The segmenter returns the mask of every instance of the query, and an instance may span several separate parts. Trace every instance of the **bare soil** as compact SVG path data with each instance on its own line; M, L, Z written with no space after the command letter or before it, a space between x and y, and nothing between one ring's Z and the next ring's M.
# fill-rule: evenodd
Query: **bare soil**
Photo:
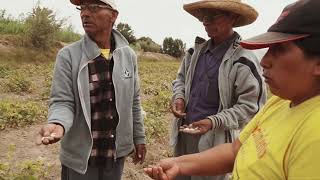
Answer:
M17 163L29 160L35 161L36 160L42 160L47 165L51 167L48 171L50 180L60 180L61 165L59 159L59 150L60 146L59 143L47 146L41 145L39 146L35 144L36 135L43 124L45 124L44 119L43 122L36 124L18 128L7 128L4 130L0 130L0 163L4 163L8 161L8 152L13 153L11 161ZM127 157L126 161L122 180L146 180L150 179L143 172L143 167L146 167L157 162L162 158L170 156L171 152L168 143L168 136L160 139L153 140L151 144L147 144L147 154L144 164L133 165L131 157ZM18 99L22 100L35 99L41 99L41 94L44 90L43 85L44 78L37 79L32 79L35 85L35 91L31 94L27 94L17 95L13 93L4 92L0 87L0 99ZM8 53L13 48L10 43L10 42L0 36L0 53ZM173 59L175 58L160 54L143 53L144 56L157 59L169 58ZM168 123L172 117L169 113L164 117L163 121L168 124ZM9 147L15 147L13 152L9 151ZM4 79L0 78L0 82Z
M11 161L18 162L22 162L28 160L38 160L40 159L53 168L49 171L50 179L55 180L60 180L60 174L61 168L59 160L59 143L46 146L42 145L39 146L35 144L35 139L38 132L41 127L44 123L20 128L8 128L0 132L0 162L6 162L7 158L8 150L10 145L14 145L15 147L14 153ZM156 162L170 154L169 150L168 141L164 140L162 142L158 142L151 144L147 144L147 156L144 164L133 165L131 157L128 157L125 164L124 174L122 180L145 180L150 179L143 172L143 167L145 167ZM169 114L166 119L170 118Z

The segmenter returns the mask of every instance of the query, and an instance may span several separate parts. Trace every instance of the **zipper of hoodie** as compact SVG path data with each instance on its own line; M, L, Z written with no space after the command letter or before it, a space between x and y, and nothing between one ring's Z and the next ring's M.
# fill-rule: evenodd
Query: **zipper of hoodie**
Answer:
M91 119L88 117L87 108L86 110L84 99L83 100L84 95L80 85L80 74L83 68L87 66L89 62L88 60L87 62L80 67L78 74L77 81L78 87L79 97L81 104L81 106L83 110L85 118L87 121L87 122ZM86 159L87 163L90 157L91 152L93 144L93 142L92 140L90 147L91 147L89 152L87 156L87 161ZM93 139L91 131L91 129L89 126L90 131L90 135L91 139ZM94 58L95 59L99 56L100 56L100 54Z
M115 137L114 144L115 142L114 158L114 162L118 161L117 160L117 136L118 138L117 133L118 132L117 129L120 123L120 115L117 108L117 104L116 101L117 103L116 93L117 95L116 88L114 81L114 78L112 78L112 81L114 85L115 97L115 103L116 109L118 116L118 123L116 127L115 133ZM116 67L115 66L116 61L114 57L116 56L114 56L116 51L116 50L117 49L113 50L111 58L113 58L114 63L114 67L112 68ZM114 71L114 69L112 71L112 75ZM111 76L114 77L113 75Z
M117 105L116 101L117 103L117 99L116 96L117 97L116 93L117 95L117 91L114 81L114 79L112 79L114 86L115 96L115 102L116 110L118 114L119 120L116 128L115 145L114 160L115 163L117 160L117 151L118 147L117 142L117 136L118 138L117 134L118 130L117 132L118 125L119 127L121 116L120 118L121 114L118 111ZM114 59L114 66L115 68L115 63L117 62L114 57L115 57L115 56L117 49L116 49L112 52L112 56Z

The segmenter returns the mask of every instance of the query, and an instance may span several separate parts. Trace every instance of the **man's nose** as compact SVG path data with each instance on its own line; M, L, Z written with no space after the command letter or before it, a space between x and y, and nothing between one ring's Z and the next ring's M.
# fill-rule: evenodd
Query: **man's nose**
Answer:
M208 25L212 24L212 22L207 20L203 20L202 24L205 26L210 26Z
M204 26L210 25L212 23L212 19L208 16L204 16L202 19L202 22Z
M261 59L260 64L264 69L268 69L271 68L272 65L271 62L270 58L268 54L269 53L265 54L263 58Z
M91 13L88 8L83 8L80 13L80 17L88 17L90 14Z

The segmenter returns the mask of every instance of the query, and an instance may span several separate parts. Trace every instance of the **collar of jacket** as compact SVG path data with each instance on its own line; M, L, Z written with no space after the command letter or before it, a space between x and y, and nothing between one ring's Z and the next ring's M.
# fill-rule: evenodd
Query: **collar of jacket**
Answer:
M90 60L94 59L101 54L101 51L97 44L86 34L85 34L83 38L83 43L82 48L87 57L88 60ZM129 45L128 41L125 38L121 33L114 29L112 31L113 38L114 36L115 46L115 50Z
M222 61L228 60L236 51L240 45L241 37L237 32L233 32L236 34L235 40L232 43L230 47L228 49L224 56ZM208 45L209 41L204 41L206 40L200 37L196 37L195 42L195 49L199 49L200 51L205 50Z

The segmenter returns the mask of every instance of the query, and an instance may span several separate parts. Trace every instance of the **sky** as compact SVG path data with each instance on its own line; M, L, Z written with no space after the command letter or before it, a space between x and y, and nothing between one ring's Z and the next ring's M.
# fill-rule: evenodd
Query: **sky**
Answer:
M120 22L129 24L134 32L134 35L138 38L144 36L150 37L152 39L157 43L161 45L165 37L171 37L180 39L186 43L187 47L192 47L196 35L207 39L208 37L201 22L183 10L183 4L193 2L196 0L115 0L118 8L119 14L116 24ZM244 38L248 38L263 33L274 23L284 7L289 4L297 0L241 0L254 8L260 13L257 19L253 24L234 29ZM54 10L58 18L67 18L67 23L71 24L76 32L83 34L84 33L79 15L79 11L67 0L40 0L40 5ZM5 9L7 13L14 17L31 12L32 8L37 4L38 0L0 0L0 9Z

